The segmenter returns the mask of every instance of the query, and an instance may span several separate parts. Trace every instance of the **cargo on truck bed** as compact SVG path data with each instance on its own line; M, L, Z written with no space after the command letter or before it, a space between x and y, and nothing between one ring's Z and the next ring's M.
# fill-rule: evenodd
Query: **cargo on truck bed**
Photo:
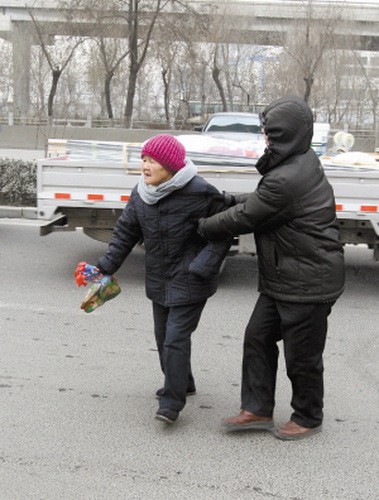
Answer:
M128 200L140 174L140 144L87 141L65 141L64 145L60 145L58 154L37 162L37 209L39 218L45 220L40 230L40 235L46 235L53 231L71 231L81 228L89 236L100 241L108 242L115 223ZM338 156L321 158L327 176L334 189L338 221L340 226L342 244L365 244L373 250L374 259L379 260L379 164L375 159L366 164L358 164L338 163ZM236 194L253 191L261 177L254 166L257 159L251 157L188 151L188 155L197 166L198 173L220 190ZM254 239L252 235L244 235L237 239L235 250L241 253L255 254ZM54 146L57 151L56 141Z

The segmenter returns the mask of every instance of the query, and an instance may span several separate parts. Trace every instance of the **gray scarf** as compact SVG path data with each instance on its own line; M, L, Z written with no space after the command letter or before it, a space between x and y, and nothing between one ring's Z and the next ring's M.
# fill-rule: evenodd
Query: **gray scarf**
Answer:
M143 173L140 177L137 189L139 194L143 201L149 205L157 204L157 202L171 193L185 186L197 173L196 167L192 161L186 158L186 165L181 169L169 180L157 186L147 185L144 181Z

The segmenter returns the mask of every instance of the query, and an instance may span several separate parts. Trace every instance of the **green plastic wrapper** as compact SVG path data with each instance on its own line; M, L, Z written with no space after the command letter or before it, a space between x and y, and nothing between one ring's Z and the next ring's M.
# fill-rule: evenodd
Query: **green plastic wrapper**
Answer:
M90 287L87 292L84 300L81 305L81 309L88 313L92 312L106 302L112 299L118 295L121 291L120 287L115 276L106 275L99 281L93 283Z

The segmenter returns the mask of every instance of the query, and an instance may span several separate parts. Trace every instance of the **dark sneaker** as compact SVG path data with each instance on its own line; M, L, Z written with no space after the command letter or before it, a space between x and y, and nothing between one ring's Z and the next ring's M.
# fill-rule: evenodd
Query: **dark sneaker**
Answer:
M160 399L162 397L164 390L164 388L161 388L157 390L155 395L157 399ZM187 389L186 396L196 395L196 389Z
M167 423L172 424L178 419L179 415L179 411L168 408L160 408L156 413L155 418L159 420L163 421Z

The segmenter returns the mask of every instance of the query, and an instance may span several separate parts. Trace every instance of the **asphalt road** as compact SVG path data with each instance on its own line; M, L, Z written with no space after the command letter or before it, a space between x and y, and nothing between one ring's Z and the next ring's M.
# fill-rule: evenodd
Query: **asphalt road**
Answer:
M41 238L35 227L9 224L0 226L0 273L1 279L0 314L0 500L54 500L179 499L374 500L379 499L378 440L379 263L373 262L371 250L350 246L346 252L347 286L330 319L330 331L325 354L325 419L323 433L299 442L282 442L269 432L223 433L221 419L239 411L240 369L243 331L257 296L257 261L251 257L228 257L218 292L207 304L199 327L193 338L193 365L198 391L188 402L177 423L171 427L154 419L157 403L154 394L162 382L152 331L151 305L144 293L143 253L139 248L132 254L118 274L122 294L92 313L86 314L79 308L86 289L77 287L72 276L77 264L81 259L94 264L106 247L80 233L57 233ZM278 425L290 417L290 391L282 360L279 369L275 420Z

